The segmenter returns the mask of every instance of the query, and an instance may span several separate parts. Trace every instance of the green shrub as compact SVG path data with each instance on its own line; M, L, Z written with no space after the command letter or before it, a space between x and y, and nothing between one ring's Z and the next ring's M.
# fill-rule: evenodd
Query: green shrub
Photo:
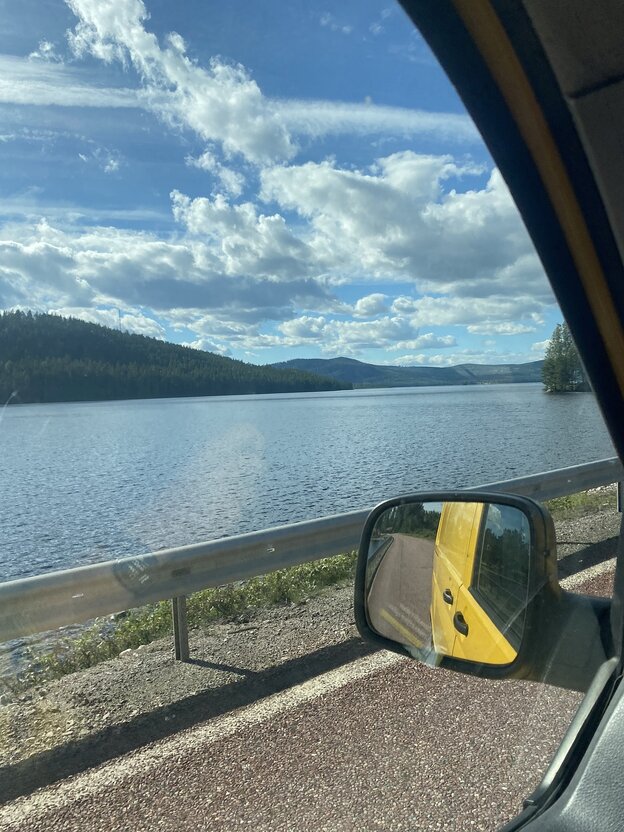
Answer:
M606 486L587 491L560 497L545 501L546 506L555 520L560 520L580 517L600 511L616 508L616 486Z

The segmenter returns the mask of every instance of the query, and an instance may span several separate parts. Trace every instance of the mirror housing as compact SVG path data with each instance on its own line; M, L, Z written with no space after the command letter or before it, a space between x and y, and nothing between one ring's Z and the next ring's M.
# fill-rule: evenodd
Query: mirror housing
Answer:
M355 620L360 633L368 642L437 667L493 679L518 678L545 682L582 691L609 652L605 630L609 602L564 592L558 582L555 532L552 519L545 507L525 497L488 492L421 492L385 501L373 509L364 526L358 554L355 585ZM491 571L487 586L495 604L486 604L472 575L483 574L477 551L485 552L489 532L485 518L507 518L496 540L496 557L510 557L511 567ZM452 549L462 549L468 578L452 582L452 570L442 573ZM581 666L578 649L579 637L592 648L584 653ZM518 575L522 581L522 592L505 590L504 585L518 587ZM457 597L463 598L461 610Z

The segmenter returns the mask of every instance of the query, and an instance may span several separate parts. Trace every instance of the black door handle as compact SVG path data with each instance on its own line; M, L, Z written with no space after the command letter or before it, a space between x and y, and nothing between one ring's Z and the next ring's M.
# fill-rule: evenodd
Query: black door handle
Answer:
M456 612L453 619L453 624L460 634L467 636L469 631L468 626L461 612Z
M446 604L452 605L453 603L453 596L450 590L448 588L443 591L442 596L443 599Z

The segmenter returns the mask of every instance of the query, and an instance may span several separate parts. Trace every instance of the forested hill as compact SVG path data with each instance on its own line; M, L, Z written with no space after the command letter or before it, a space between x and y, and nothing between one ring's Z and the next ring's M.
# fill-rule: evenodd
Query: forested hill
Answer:
M269 366L258 366L140 335L129 334L95 324L49 314L6 312L0 315L0 402L29 402L75 401L312 391L350 389L353 385L292 368L280 370Z
M541 382L543 360L522 364L492 365L466 364L449 367L437 367L415 366L410 367L378 365L369 364L345 357L331 359L296 359L272 365L277 368L299 369L329 376L339 381L351 383L356 387L436 386L451 385L486 384L516 382Z

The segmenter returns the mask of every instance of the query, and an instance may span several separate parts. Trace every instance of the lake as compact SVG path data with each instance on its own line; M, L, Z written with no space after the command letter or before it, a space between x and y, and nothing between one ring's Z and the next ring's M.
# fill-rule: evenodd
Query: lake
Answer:
M0 552L0 581L191 543L370 506L384 498L420 489L468 487L615 455L592 394L548 395L539 384L361 390L341 392L10 406L0 413L2 545Z

